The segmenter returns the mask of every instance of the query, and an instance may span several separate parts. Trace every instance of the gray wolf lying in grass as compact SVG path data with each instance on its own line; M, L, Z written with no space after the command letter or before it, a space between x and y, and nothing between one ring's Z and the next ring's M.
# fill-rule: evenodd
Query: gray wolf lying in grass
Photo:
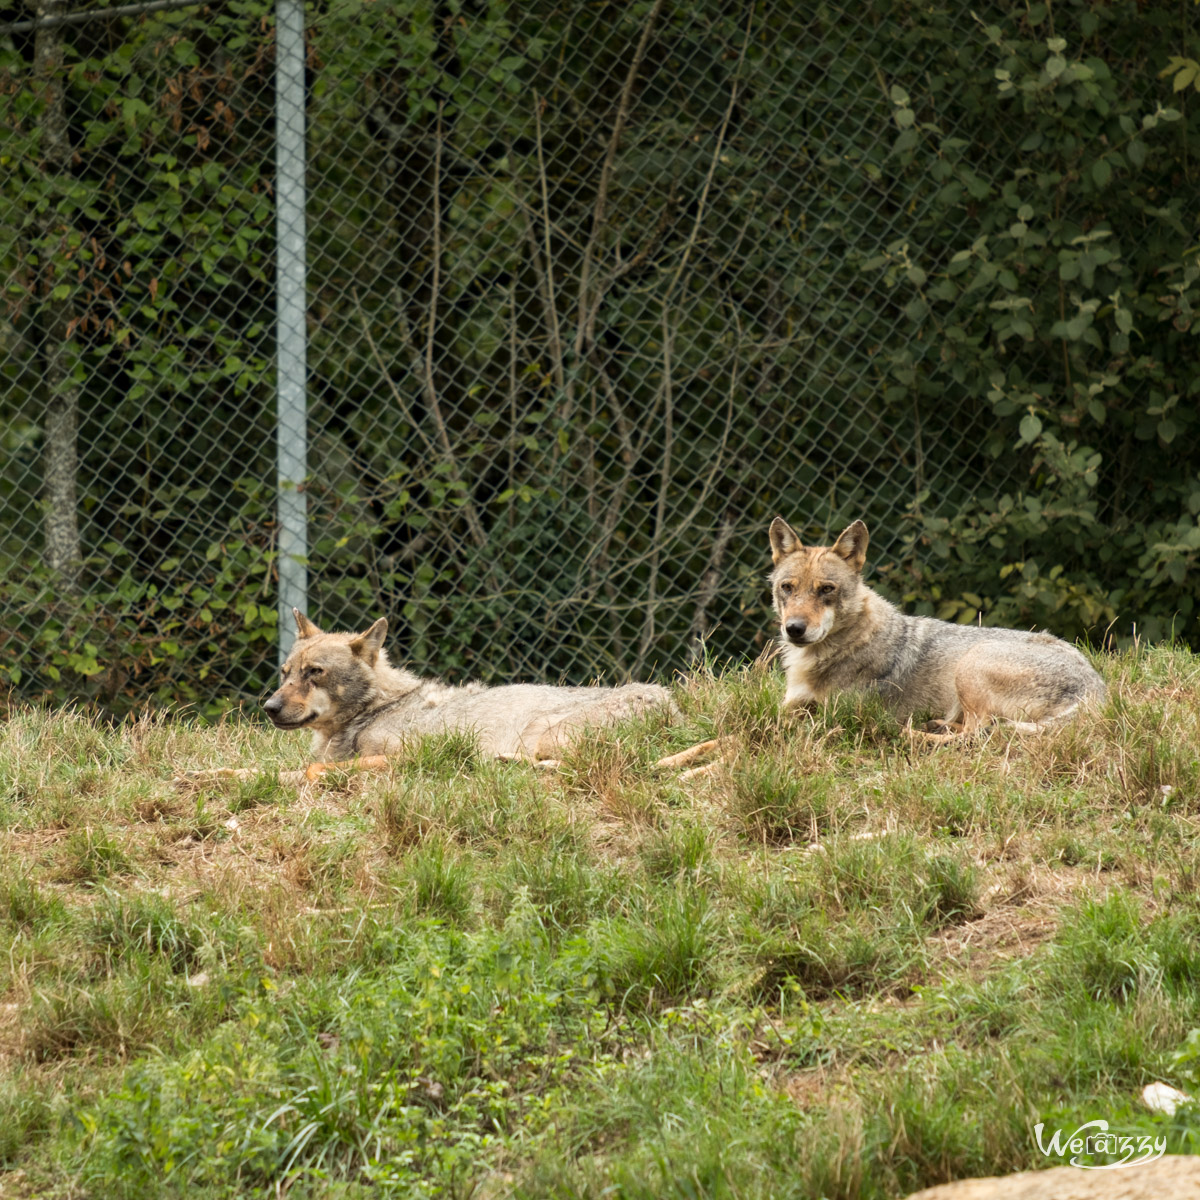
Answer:
M378 769L423 735L457 731L473 733L483 754L553 766L560 753L586 729L607 726L621 719L657 709L678 713L668 688L653 684L629 684L617 687L574 687L528 684L489 687L476 683L454 686L391 665L383 645L388 622L382 617L363 633L327 633L293 609L299 635L282 668L282 684L263 706L278 729L311 731L314 763L303 772L281 772L281 782L296 783L315 779L330 769ZM256 774L250 770L222 769L215 775L241 777Z
M476 683L454 686L391 665L383 645L388 623L382 617L363 633L326 633L294 608L298 636L282 668L281 685L263 707L278 729L311 731L313 762L303 771L280 771L280 783L297 784L315 780L331 770L381 770L418 737L445 732L473 733L483 753L498 758L524 760L539 766L555 766L559 756L581 732L658 709L675 718L679 712L667 687L634 683L617 687L520 684L489 687ZM660 760L660 767L681 767L719 748L717 739ZM188 778L249 778L259 773L253 769L223 768L189 773Z
M1078 649L1047 633L954 624L931 618L905 615L865 584L860 576L867 557L868 531L862 520L851 524L830 547L808 547L781 517L774 518L769 533L774 567L771 577L775 610L779 620L786 680L785 706L813 704L844 690L875 691L902 718L921 712L937 714L938 739L969 733L998 719L1032 732L1103 696L1106 687Z
M668 688L653 684L629 684L618 687L573 687L533 684L519 684L490 687L475 683L455 687L390 664L383 645L388 622L382 617L363 633L325 633L294 609L299 637L283 666L281 686L263 706L270 719L280 729L306 729L312 731L314 759L336 760L398 752L416 736L452 731L472 732L485 755L553 761L584 728L593 728L657 708L675 709Z

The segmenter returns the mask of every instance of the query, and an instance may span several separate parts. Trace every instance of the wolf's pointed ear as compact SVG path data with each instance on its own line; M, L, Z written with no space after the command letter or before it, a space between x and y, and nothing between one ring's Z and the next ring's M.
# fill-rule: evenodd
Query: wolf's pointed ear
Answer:
M856 520L840 535L832 548L833 552L840 556L856 571L861 572L865 563L869 537L866 525L860 520Z
M782 517L778 516L772 521L769 531L773 562L777 564L787 555L802 549L801 539Z
M318 627L296 608L292 609L297 628L299 638L304 639L317 636L322 632Z
M374 666L377 660L387 632L387 618L379 618L370 628L363 633L356 635L349 643L349 648L355 656L361 658L370 666Z

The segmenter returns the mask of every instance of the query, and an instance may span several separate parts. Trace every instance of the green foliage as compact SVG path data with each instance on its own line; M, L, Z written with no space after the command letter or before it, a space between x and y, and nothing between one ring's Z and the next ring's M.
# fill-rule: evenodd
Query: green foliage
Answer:
M906 318L903 344L888 353L891 386L919 396L939 394L950 407L974 402L995 418L982 447L984 458L1028 464L1013 486L964 500L955 512L940 504L935 483L917 497L915 542L932 549L913 597L931 590L937 615L961 620L1045 621L1061 632L1099 636L1111 625L1156 639L1189 628L1196 595L1190 570L1200 543L1200 481L1193 462L1197 385L1181 365L1194 354L1200 271L1181 178L1189 178L1187 113L1141 82L1170 46L1150 48L1144 35L1166 19L1125 5L1056 9L1053 28L1040 4L1023 18L981 24L975 46L935 86L897 96L895 158L907 175L927 180L920 217L864 269L880 271ZM991 178L978 171L978 140L985 129L997 134ZM938 91L957 88L962 102L950 116L938 104ZM1174 91L1191 82L1180 67ZM1183 61L1172 56L1162 75Z
M641 675L686 663L701 625L716 659L744 655L762 639L763 526L781 509L813 540L862 515L889 595L952 620L1048 625L1065 636L1193 636L1200 507L1194 353L1200 274L1192 215L1195 48L1167 11L1121 2L927 11L880 0L859 9L682 5L596 8L503 2L481 5L336 3L309 29L310 555L314 618L349 628L387 613L396 645L422 668L486 678ZM74 158L68 173L42 169L44 90L33 84L27 44L0 45L0 84L12 103L0 126L0 262L9 307L0 325L0 681L29 696L90 698L113 710L174 699L214 712L268 684L276 639L272 331L274 230L270 3L240 0L211 14L163 13L64 31L66 108ZM69 597L38 561L46 328L66 312L79 412L82 589ZM643 35L647 52L628 97L623 82ZM696 595L710 570L718 588L704 609Z
M284 1003L245 1001L238 1017L179 1060L150 1060L129 1073L125 1085L79 1115L89 1174L102 1179L119 1174L132 1194L160 1179L181 1190L238 1178L251 1189L328 1176L366 1179L386 1189L424 1195L421 1179L431 1173L452 1175L468 1166L491 1141L481 1130L542 1123L544 1111L533 1096L500 1083L507 1076L527 1070L534 1090L541 1070L560 1071L580 1052L592 1024L585 1001L591 983L575 943L553 956L521 907L516 908L500 937L495 931L466 937L425 926L406 939L399 961L372 976L307 985Z

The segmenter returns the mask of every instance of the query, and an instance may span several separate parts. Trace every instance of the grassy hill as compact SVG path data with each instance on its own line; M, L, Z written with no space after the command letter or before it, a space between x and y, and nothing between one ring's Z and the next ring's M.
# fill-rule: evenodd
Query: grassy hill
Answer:
M307 740L232 721L218 727L150 716L111 730L74 711L17 711L0 733L0 920L8 953L0 958L0 1196L55 1197L381 1196L892 1197L948 1179L1062 1164L1039 1153L1032 1127L1072 1129L1093 1118L1167 1138L1172 1153L1200 1146L1200 1115L1150 1116L1136 1097L1152 1079L1189 1086L1200 1048L1177 1054L1200 1023L1200 663L1186 651L1145 648L1097 661L1111 688L1103 709L1037 738L1006 731L940 748L915 739L874 702L848 698L810 716L782 716L780 676L751 670L681 682L682 723L647 720L582 744L555 773L481 760L469 738L432 738L385 775L332 777L300 790L280 787L271 772L303 763ZM699 778L655 771L655 758L718 732L739 747L728 765ZM222 786L177 780L187 769L261 766L261 778Z

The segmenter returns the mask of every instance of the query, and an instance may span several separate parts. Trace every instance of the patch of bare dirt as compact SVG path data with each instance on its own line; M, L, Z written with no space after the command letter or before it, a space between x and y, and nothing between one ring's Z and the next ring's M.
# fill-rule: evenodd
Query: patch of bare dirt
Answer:
M928 943L934 954L933 969L965 969L972 975L982 974L996 963L1026 957L1056 934L1063 906L1096 880L1091 873L1077 870L1057 869L1020 864L1015 869L1005 871L987 888L984 898L985 911L975 919L943 929L930 936Z

